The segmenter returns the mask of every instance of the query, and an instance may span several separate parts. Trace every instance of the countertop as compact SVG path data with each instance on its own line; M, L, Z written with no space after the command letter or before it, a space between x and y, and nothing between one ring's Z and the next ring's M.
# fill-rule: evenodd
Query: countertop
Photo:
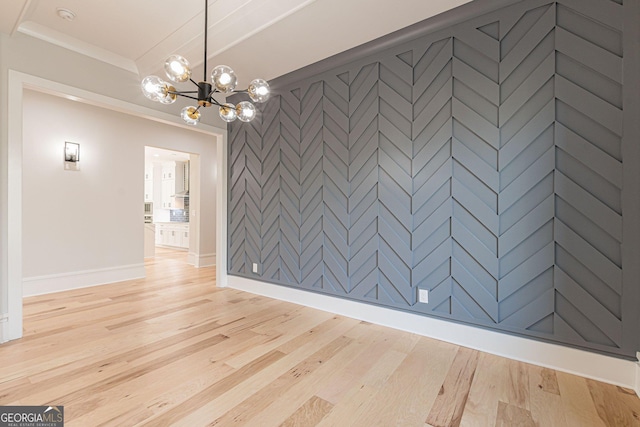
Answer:
M189 222L184 222L173 221L169 222L154 222L154 224L160 224L177 225L189 225Z

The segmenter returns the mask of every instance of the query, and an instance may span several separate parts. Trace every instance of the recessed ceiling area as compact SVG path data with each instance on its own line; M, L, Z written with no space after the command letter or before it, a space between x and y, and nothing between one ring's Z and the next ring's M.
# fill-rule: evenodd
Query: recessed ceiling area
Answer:
M470 0L405 0L395 3L379 0L209 0L208 68L218 64L230 65L237 73L241 88L254 78L272 79L463 4ZM162 65L168 55L177 53L187 58L195 68L203 62L204 1L177 2L173 0L56 0L10 0L2 3L0 17L0 31L9 34L21 33L30 35L101 60L144 76L148 74L162 75ZM58 13L62 8L75 15L74 19L62 19Z

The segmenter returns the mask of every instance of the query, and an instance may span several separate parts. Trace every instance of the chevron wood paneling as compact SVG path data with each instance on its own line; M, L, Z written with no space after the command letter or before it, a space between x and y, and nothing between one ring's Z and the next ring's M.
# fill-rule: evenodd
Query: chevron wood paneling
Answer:
M556 146L556 213L554 234L557 250L555 282L557 305L555 320L558 335L566 339L615 347L622 346L622 274L621 253L622 231L621 180L622 168L621 145L623 132L622 113L622 7L616 3L600 2L597 7L589 8L580 2L568 1L557 4L557 72L556 91L557 105Z
M430 301L429 305L413 304L414 310L450 315L452 303L451 254L453 242L451 236L452 196L452 134L453 60L453 39L450 37L413 49L413 104L411 176L411 207L412 221L410 246L412 253L412 283L413 287L430 290Z
M624 4L608 0L524 1L386 50L376 56L324 72L281 90L263 107L256 123L229 126L229 273L251 277L251 263L259 263L261 280L479 325L624 356L634 355L636 343L625 341L623 299L627 283L623 276L623 201L624 72L623 29ZM418 289L429 289L429 303L417 302Z
M551 334L553 330L554 297L553 282L554 247L553 240L554 197L553 193L554 165L554 127L555 105L554 91L555 57L554 41L555 29L555 6L550 4L527 11L518 22L508 29L501 41L500 84L500 151L499 238L500 276L499 281L500 319L506 325Z

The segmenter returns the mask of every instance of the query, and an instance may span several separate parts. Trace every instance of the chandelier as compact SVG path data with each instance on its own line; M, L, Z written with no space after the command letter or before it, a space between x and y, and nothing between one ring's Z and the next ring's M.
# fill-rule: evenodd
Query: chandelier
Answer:
M182 109L181 116L185 123L195 125L199 122L201 115L200 108L214 105L218 107L221 119L226 122L232 122L237 119L244 122L250 122L256 115L256 107L250 101L241 101L237 105L219 102L212 96L216 93L228 94L233 93L247 93L254 102L264 103L269 97L269 85L264 79L253 79L246 90L235 90L238 82L235 72L229 67L225 65L218 65L211 71L211 83L207 83L207 38L208 16L208 0L205 0L204 53L204 74L203 81L197 82L191 78L192 72L189 62L183 57L179 55L172 55L167 58L164 64L164 70L169 80L175 83L192 82L198 90L184 91L179 91L169 83L154 75L148 76L143 79L141 85L143 94L149 99L164 104L173 104L179 96L192 99L197 101L198 106L187 106Z

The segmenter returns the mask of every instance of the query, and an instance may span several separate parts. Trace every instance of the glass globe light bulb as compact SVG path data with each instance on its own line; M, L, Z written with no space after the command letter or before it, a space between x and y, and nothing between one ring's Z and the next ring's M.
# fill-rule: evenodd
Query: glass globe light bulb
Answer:
M197 107L192 106L188 106L183 108L181 112L181 116L185 123L191 125L195 125L199 122L201 114Z
M176 83L184 82L190 79L191 75L191 70L189 62L183 57L179 55L173 55L168 57L164 64L164 69L167 76L170 80Z
M229 93L233 91L237 85L237 77L234 71L229 67L224 65L220 65L215 67L212 71L211 75L211 79L213 84L218 91L222 93Z
M241 101L236 107L237 118L243 122L250 122L256 115L256 110L255 106L251 103L247 101Z
M269 85L265 80L261 79L254 79L250 84L247 91L252 100L256 102L262 103L268 100L270 92Z
M153 101L160 101L160 99L166 96L166 88L167 84L161 79L158 76L152 75L144 78L141 83L141 88L144 96Z
M222 120L228 123L234 121L237 117L237 115L236 106L230 103L225 103L219 107L219 114Z
M230 83L231 79L231 78L230 74L226 73L224 73L220 75L219 80L220 84L224 85L228 85Z
M169 85L165 85L163 93L163 95L159 97L158 101L163 104L171 104L175 102L178 96L174 93L170 93L176 91L175 87Z

